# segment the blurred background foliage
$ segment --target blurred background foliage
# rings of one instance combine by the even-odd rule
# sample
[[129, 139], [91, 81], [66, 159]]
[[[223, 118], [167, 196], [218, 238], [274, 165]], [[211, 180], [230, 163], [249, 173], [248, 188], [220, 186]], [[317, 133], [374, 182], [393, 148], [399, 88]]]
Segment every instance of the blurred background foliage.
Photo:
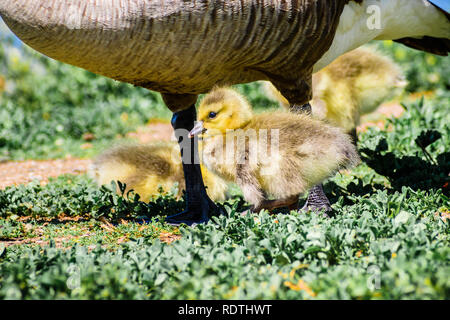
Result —
[[36, 158], [52, 158], [63, 157], [69, 154], [76, 156], [88, 155], [91, 150], [84, 150], [79, 146], [85, 142], [82, 138], [85, 133], [94, 134], [96, 145], [123, 135], [152, 118], [170, 116], [169, 111], [164, 107], [160, 94], [101, 77], [87, 71], [49, 59], [26, 46], [16, 43], [13, 36], [3, 27], [0, 34], [0, 123], [0, 157], [11, 159]]

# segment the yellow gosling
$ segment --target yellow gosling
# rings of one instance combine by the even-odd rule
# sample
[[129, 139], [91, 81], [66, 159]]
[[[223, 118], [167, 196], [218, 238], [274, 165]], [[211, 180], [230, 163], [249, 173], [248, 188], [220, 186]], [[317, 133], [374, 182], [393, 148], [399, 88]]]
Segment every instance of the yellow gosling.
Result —
[[291, 113], [284, 110], [259, 114], [253, 114], [250, 104], [235, 90], [228, 88], [216, 88], [201, 101], [198, 111], [198, 121], [190, 135], [200, 135], [202, 146], [202, 163], [210, 170], [226, 180], [236, 182], [241, 189], [246, 201], [254, 205], [255, 211], [265, 208], [270, 210], [282, 206], [295, 207], [298, 202], [298, 196], [312, 187], [320, 183], [341, 168], [349, 168], [359, 163], [359, 157], [350, 137], [340, 129], [305, 115]]
[[[327, 67], [313, 75], [313, 98], [311, 102], [313, 117], [323, 120], [340, 127], [349, 132], [359, 124], [360, 116], [374, 111], [381, 104], [401, 94], [407, 83], [400, 68], [390, 59], [373, 50], [365, 48], [359, 48], [345, 54], [338, 58]], [[289, 103], [270, 82], [264, 82], [264, 88], [267, 95], [284, 107], [289, 107]]]
[[[91, 174], [99, 185], [108, 184], [112, 181], [119, 181], [126, 184], [126, 192], [132, 189], [140, 196], [142, 201], [146, 201], [159, 194], [160, 187], [165, 191], [169, 191], [178, 182], [178, 192], [177, 196], [180, 197], [185, 187], [184, 177], [179, 148], [178, 144], [174, 142], [164, 142], [145, 145], [123, 145], [114, 147], [104, 152], [94, 160]], [[201, 168], [208, 195], [214, 201], [224, 201], [227, 187], [226, 182], [210, 172], [202, 166]]]

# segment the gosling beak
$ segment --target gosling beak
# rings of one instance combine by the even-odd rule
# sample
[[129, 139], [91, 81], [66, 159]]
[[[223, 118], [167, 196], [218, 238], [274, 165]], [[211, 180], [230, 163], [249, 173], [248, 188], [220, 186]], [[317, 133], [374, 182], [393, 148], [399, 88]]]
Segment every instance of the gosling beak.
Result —
[[191, 138], [197, 135], [204, 133], [207, 129], [206, 130], [203, 126], [203, 121], [197, 121], [194, 126], [192, 130], [189, 133], [189, 138]]

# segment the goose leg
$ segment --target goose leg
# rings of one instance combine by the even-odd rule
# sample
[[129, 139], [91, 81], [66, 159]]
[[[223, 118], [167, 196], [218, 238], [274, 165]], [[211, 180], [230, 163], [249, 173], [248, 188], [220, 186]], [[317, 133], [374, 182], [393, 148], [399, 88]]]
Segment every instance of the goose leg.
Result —
[[[302, 210], [319, 212], [323, 210], [323, 214], [328, 217], [327, 212], [333, 211], [332, 210], [330, 203], [325, 193], [324, 194], [322, 183], [310, 189], [308, 195], [307, 200], [305, 204], [302, 208]], [[355, 145], [356, 145], [358, 139], [357, 135], [356, 128], [349, 133], [351, 136]]]
[[323, 190], [322, 184], [318, 184], [320, 185], [315, 186], [309, 190], [309, 192], [306, 203], [305, 204], [302, 208], [301, 210], [318, 212], [323, 211], [323, 214], [328, 217], [328, 216], [327, 212], [332, 211], [331, 206], [329, 201]]
[[[273, 81], [272, 82], [280, 92], [290, 103], [290, 112], [297, 113], [303, 113], [308, 115], [312, 115], [312, 108], [309, 102], [312, 98], [312, 69], [310, 73], [304, 72], [304, 78], [300, 79], [296, 82], [294, 88], [283, 86], [283, 82], [277, 83]], [[315, 211], [318, 209], [327, 211], [331, 211], [330, 203], [324, 192], [321, 184], [312, 188], [309, 193], [304, 209], [306, 208]]]
[[[309, 210], [318, 212], [319, 211], [324, 210], [326, 216], [326, 213], [332, 210], [328, 199], [323, 190], [322, 184], [318, 184], [320, 185], [315, 186], [311, 189], [309, 191], [306, 203], [302, 209], [303, 210]], [[296, 113], [304, 113], [310, 115], [312, 114], [311, 104], [307, 103], [303, 105], [292, 104], [289, 111]]]
[[[320, 185], [314, 186], [311, 190], [310, 188], [306, 202], [302, 209], [302, 210], [319, 212], [323, 210], [325, 216], [329, 217], [328, 216], [327, 212], [333, 211], [332, 210], [330, 203], [325, 193], [324, 193], [322, 184], [318, 184]], [[357, 132], [355, 127], [349, 134], [352, 138], [354, 144], [356, 145], [358, 140]]]
[[199, 163], [198, 142], [198, 137], [189, 138], [188, 133], [193, 128], [196, 117], [196, 110], [194, 104], [191, 107], [185, 110], [174, 113], [172, 119], [172, 125], [175, 131], [175, 135], [180, 146], [186, 189], [186, 208], [183, 212], [167, 217], [166, 221], [171, 224], [178, 225], [182, 223], [189, 225], [193, 225], [208, 222], [211, 212], [218, 212], [218, 208], [208, 196], [204, 184]]
[[357, 133], [356, 128], [354, 128], [348, 133], [352, 138], [353, 142], [355, 146], [357, 146], [358, 138], [358, 137]]
[[[332, 210], [330, 203], [325, 193], [324, 193], [322, 184], [318, 184], [320, 185], [315, 186], [309, 190], [309, 192], [306, 203], [302, 208], [302, 210], [319, 212], [323, 210], [323, 214], [328, 217], [327, 212], [333, 211]], [[351, 135], [354, 143], [356, 145], [358, 139], [356, 129], [353, 129], [349, 134]]]
[[311, 103], [307, 103], [303, 105], [293, 104], [290, 107], [290, 111], [294, 113], [303, 113], [309, 115], [313, 114], [312, 113], [312, 108], [310, 104]]

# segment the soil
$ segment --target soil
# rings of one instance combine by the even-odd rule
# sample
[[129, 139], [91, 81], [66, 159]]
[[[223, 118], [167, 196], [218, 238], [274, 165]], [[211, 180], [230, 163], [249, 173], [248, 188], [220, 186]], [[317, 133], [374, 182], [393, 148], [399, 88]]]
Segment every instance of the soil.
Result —
[[22, 184], [26, 184], [36, 179], [43, 185], [47, 183], [49, 177], [56, 177], [63, 174], [79, 174], [87, 171], [91, 162], [89, 159], [58, 159], [54, 160], [37, 160], [15, 161], [11, 161], [0, 163], [0, 189], [3, 189], [7, 186]]

